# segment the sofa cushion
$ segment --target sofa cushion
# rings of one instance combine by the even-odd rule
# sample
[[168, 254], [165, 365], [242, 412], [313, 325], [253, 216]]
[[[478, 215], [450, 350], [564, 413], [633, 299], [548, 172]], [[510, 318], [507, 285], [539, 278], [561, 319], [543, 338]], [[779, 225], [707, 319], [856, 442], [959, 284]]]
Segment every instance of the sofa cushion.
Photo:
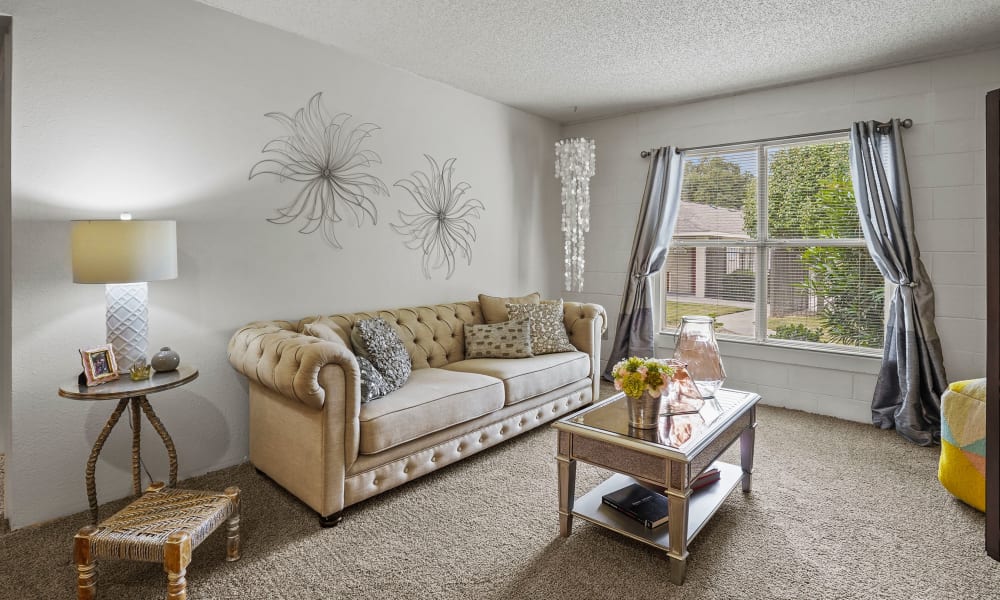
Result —
[[351, 340], [356, 356], [367, 358], [383, 377], [388, 387], [387, 391], [393, 391], [403, 386], [410, 376], [411, 366], [409, 355], [398, 335], [389, 323], [380, 317], [358, 321], [351, 332]]
[[536, 292], [520, 297], [496, 297], [483, 294], [478, 295], [479, 302], [484, 321], [488, 324], [499, 323], [509, 320], [507, 304], [538, 304], [540, 301], [540, 294]]
[[504, 406], [504, 385], [500, 380], [486, 375], [427, 368], [413, 371], [405, 386], [379, 399], [363, 405], [360, 412], [360, 440], [359, 449], [362, 454], [373, 454], [423, 436], [480, 417]]
[[570, 342], [566, 330], [562, 300], [556, 301], [546, 301], [539, 304], [506, 304], [511, 319], [531, 318], [531, 334], [532, 350], [535, 355], [578, 350]]
[[483, 374], [502, 380], [505, 391], [505, 405], [511, 405], [553, 390], [588, 377], [590, 370], [590, 362], [587, 354], [578, 351], [550, 354], [528, 358], [510, 359], [484, 358], [469, 359], [445, 365], [444, 370]]
[[523, 358], [533, 356], [530, 335], [530, 319], [525, 318], [518, 320], [492, 324], [464, 324], [466, 351], [466, 358]]

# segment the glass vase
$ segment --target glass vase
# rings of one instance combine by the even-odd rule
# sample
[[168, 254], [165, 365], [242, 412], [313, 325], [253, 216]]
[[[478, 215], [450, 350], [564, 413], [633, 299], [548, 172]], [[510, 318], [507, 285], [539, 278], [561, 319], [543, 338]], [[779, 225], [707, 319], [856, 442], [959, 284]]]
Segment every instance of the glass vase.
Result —
[[722, 385], [726, 377], [715, 333], [715, 320], [707, 316], [683, 316], [676, 335], [674, 358], [687, 363], [687, 370], [703, 398], [711, 398]]
[[661, 414], [674, 415], [697, 413], [704, 405], [703, 396], [687, 370], [687, 364], [683, 361], [676, 359], [667, 359], [662, 362], [673, 368], [674, 372], [661, 399]]

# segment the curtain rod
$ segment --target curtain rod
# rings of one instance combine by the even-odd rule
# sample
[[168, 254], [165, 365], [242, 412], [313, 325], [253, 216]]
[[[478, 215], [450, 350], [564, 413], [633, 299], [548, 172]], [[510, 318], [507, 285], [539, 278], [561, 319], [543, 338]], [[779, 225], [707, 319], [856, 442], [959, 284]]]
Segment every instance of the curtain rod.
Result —
[[[800, 138], [828, 135], [848, 133], [851, 129], [843, 129], [826, 131], [803, 134], [758, 139], [739, 142], [731, 142], [678, 149], [679, 152], [684, 152], [695, 150], [702, 150], [725, 147], [756, 144]], [[911, 128], [913, 123], [911, 118], [901, 119], [899, 124], [904, 128]], [[891, 122], [876, 122], [876, 128], [881, 130], [891, 128]], [[644, 150], [639, 153], [642, 158], [648, 158], [653, 152], [649, 150]]]

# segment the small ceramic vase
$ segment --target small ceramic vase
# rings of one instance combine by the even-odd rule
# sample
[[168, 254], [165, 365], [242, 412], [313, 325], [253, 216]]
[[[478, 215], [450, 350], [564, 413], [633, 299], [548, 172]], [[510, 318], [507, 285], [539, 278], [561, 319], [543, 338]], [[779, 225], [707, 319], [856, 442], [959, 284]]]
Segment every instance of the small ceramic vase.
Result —
[[162, 347], [159, 352], [154, 355], [150, 363], [153, 368], [158, 372], [162, 372], [175, 370], [181, 361], [177, 352], [173, 351], [168, 347]]

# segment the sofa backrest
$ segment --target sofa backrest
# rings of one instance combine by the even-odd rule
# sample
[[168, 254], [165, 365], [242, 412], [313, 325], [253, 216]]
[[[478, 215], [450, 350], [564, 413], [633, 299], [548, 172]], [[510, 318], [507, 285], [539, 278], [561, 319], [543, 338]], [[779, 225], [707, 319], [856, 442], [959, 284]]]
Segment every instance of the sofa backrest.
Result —
[[[464, 325], [485, 323], [477, 300], [457, 303], [333, 315], [327, 317], [339, 324], [349, 336], [356, 321], [379, 317], [390, 323], [395, 329], [411, 357], [412, 369], [438, 367], [465, 359]], [[302, 327], [320, 317], [312, 317], [301, 320], [296, 329], [301, 332]]]

